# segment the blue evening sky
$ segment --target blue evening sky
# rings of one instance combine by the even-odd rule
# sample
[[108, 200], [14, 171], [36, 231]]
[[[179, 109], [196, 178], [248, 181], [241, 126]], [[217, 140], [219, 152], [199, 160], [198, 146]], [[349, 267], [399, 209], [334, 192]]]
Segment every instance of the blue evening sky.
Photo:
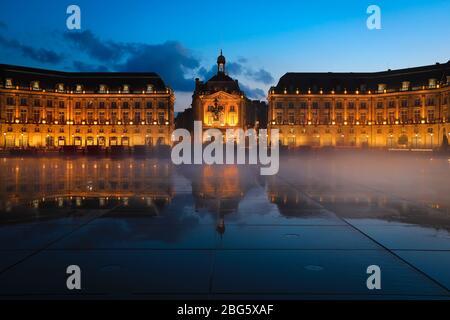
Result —
[[[445, 62], [450, 59], [450, 0], [393, 0], [291, 1], [239, 0], [218, 1], [194, 0], [189, 1], [117, 0], [85, 0], [63, 1], [14, 0], [2, 1], [0, 13], [0, 63], [16, 64], [62, 70], [157, 71], [177, 92], [177, 109], [181, 110], [189, 106], [194, 77], [208, 77], [221, 47], [230, 64], [230, 74], [239, 79], [250, 96], [263, 99], [269, 87], [277, 82], [280, 76], [289, 71], [372, 71], [399, 68]], [[81, 7], [81, 31], [69, 31], [66, 27], [66, 9], [71, 3]], [[368, 30], [366, 26], [367, 6], [375, 4], [381, 8], [382, 30]]]

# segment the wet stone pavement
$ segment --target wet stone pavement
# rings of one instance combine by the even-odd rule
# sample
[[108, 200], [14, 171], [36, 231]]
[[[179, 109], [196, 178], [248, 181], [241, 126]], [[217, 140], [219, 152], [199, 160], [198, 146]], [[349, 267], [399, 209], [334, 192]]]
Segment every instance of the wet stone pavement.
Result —
[[[282, 159], [277, 176], [262, 177], [254, 166], [203, 166], [175, 167], [165, 160], [139, 159], [47, 158], [0, 158], [0, 299], [87, 299], [123, 298], [129, 299], [373, 299], [450, 299], [450, 162], [446, 159], [367, 155], [317, 155]], [[68, 290], [66, 268], [77, 264], [81, 270], [81, 290]], [[381, 270], [381, 290], [368, 290], [366, 268], [377, 264]]]

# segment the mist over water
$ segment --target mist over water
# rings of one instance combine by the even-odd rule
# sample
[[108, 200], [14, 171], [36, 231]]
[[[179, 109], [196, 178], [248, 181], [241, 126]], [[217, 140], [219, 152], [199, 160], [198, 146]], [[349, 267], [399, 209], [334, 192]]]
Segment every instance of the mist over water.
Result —
[[450, 225], [450, 199], [449, 195], [450, 179], [450, 160], [445, 157], [437, 157], [432, 154], [412, 154], [377, 152], [349, 152], [308, 153], [295, 156], [285, 156], [280, 159], [280, 172], [272, 177], [261, 177], [257, 166], [239, 165], [191, 165], [175, 166], [166, 160], [145, 159], [49, 158], [4, 158], [0, 160], [0, 210], [5, 213], [3, 217], [23, 214], [23, 208], [44, 208], [52, 205], [61, 209], [74, 206], [110, 207], [111, 203], [131, 205], [133, 199], [164, 204], [177, 203], [180, 215], [192, 206], [192, 214], [199, 216], [206, 211], [213, 215], [226, 215], [226, 220], [244, 222], [258, 218], [265, 220], [268, 213], [277, 221], [294, 217], [301, 219], [314, 216], [314, 208], [326, 209], [343, 218], [368, 219], [372, 218], [401, 220], [418, 219], [423, 222], [437, 219], [444, 229]]

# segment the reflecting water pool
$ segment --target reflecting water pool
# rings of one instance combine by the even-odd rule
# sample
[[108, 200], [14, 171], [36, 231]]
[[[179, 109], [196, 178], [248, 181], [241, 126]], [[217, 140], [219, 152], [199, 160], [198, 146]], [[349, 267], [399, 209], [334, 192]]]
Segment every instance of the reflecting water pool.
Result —
[[[421, 298], [448, 299], [450, 286], [450, 163], [447, 158], [373, 153], [319, 153], [281, 159], [279, 174], [269, 177], [259, 175], [259, 168], [250, 166], [173, 166], [170, 161], [153, 159], [45, 158], [0, 158], [0, 298], [122, 298], [299, 299], [416, 299]], [[68, 290], [66, 268], [75, 264], [81, 268], [81, 290]], [[381, 290], [369, 290], [367, 286], [367, 267], [378, 265], [381, 271]]]

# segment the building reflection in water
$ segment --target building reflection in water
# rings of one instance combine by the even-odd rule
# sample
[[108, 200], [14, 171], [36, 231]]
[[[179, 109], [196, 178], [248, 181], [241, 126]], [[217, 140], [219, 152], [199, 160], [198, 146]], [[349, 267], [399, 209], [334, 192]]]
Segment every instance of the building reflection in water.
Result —
[[[331, 174], [327, 179], [315, 179], [320, 173], [311, 171], [306, 174], [292, 174], [293, 181], [287, 182], [277, 176], [265, 178], [260, 177], [257, 170], [243, 166], [201, 166], [173, 167], [170, 161], [135, 159], [125, 159], [117, 160], [88, 158], [66, 159], [56, 158], [36, 159], [2, 158], [0, 162], [0, 223], [31, 221], [37, 219], [55, 219], [63, 215], [80, 214], [78, 209], [99, 210], [113, 210], [116, 218], [134, 218], [165, 215], [164, 219], [174, 224], [198, 225], [200, 220], [211, 222], [221, 236], [225, 233], [227, 221], [240, 224], [251, 223], [264, 218], [270, 220], [275, 224], [288, 219], [313, 219], [324, 215], [324, 211], [339, 218], [368, 219], [380, 219], [386, 221], [397, 221], [450, 230], [450, 217], [447, 210], [439, 206], [421, 206], [414, 202], [394, 198], [382, 193], [363, 189], [350, 190]], [[181, 175], [190, 186], [188, 194], [181, 192], [182, 187], [176, 181]], [[250, 190], [253, 198], [246, 197]]]
[[58, 213], [77, 208], [100, 209], [109, 209], [119, 206], [128, 206], [134, 203], [138, 202], [150, 208], [154, 208], [169, 203], [173, 196], [173, 189], [171, 183], [171, 175], [172, 167], [168, 162], [130, 159], [122, 160], [96, 159], [82, 158], [70, 160], [56, 158], [38, 159], [23, 158], [25, 159], [5, 158], [1, 162], [0, 181], [0, 212], [9, 213], [20, 219], [32, 218], [34, 214], [42, 213], [58, 215]]

